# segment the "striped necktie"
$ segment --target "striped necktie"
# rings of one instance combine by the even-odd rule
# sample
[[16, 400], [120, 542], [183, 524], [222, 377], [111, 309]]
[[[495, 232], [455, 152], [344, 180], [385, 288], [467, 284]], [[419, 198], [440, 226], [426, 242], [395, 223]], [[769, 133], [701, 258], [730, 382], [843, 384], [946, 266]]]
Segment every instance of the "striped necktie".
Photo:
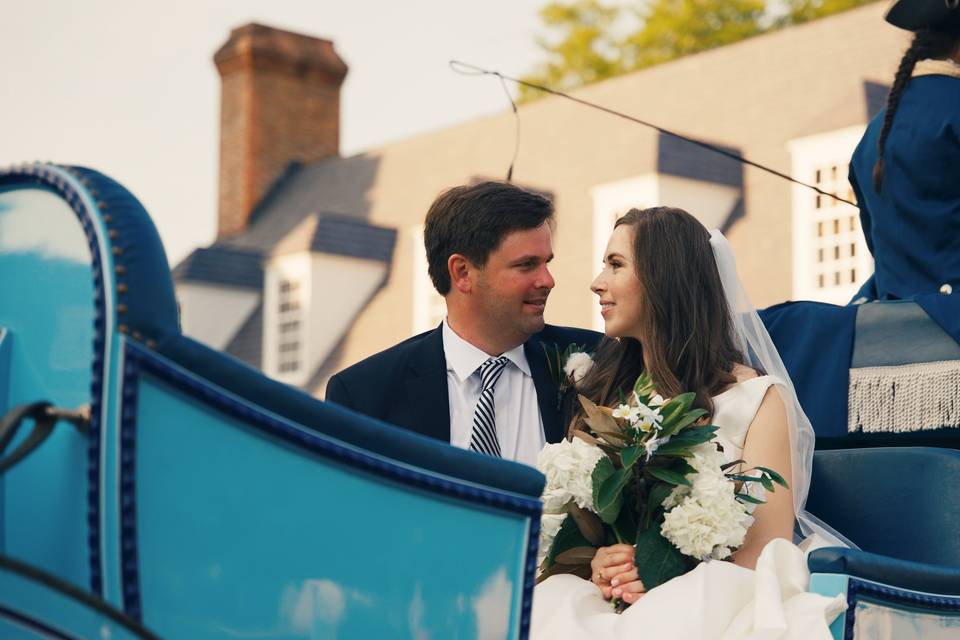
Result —
[[478, 369], [481, 376], [482, 386], [474, 417], [472, 434], [469, 446], [470, 450], [479, 452], [496, 457], [501, 457], [501, 451], [496, 429], [495, 418], [494, 389], [508, 362], [508, 358], [501, 356], [487, 359]]

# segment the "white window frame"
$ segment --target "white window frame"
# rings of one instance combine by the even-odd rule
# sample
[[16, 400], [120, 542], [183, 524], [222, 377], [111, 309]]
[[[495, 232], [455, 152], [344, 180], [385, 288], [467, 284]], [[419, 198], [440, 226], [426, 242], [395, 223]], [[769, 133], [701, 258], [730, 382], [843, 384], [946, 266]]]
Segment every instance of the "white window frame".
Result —
[[[873, 263], [860, 224], [858, 208], [822, 195], [800, 185], [794, 185], [792, 191], [793, 299], [818, 301], [835, 304], [846, 304], [873, 272]], [[847, 178], [849, 160], [865, 129], [863, 124], [830, 132], [793, 140], [788, 143], [792, 166], [792, 174], [796, 179], [851, 201], [856, 200]]]

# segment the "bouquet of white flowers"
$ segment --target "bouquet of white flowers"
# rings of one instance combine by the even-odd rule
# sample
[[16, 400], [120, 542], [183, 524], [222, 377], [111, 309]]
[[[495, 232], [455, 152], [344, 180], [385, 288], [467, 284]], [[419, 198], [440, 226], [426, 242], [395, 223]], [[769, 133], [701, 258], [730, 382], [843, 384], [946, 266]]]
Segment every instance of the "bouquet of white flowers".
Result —
[[743, 543], [755, 506], [764, 502], [750, 488], [774, 489], [774, 484], [788, 485], [778, 473], [762, 466], [742, 471], [743, 460], [727, 462], [714, 439], [717, 427], [705, 423], [706, 410], [690, 408], [696, 394], [688, 392], [667, 400], [658, 395], [649, 374], [639, 376], [630, 394], [614, 408], [599, 407], [583, 396], [578, 396], [585, 412], [586, 429], [573, 430], [571, 439], [546, 446], [538, 456], [537, 467], [546, 475], [540, 536], [541, 580], [556, 573], [573, 573], [586, 578], [590, 575], [589, 563], [598, 547], [624, 541], [636, 545], [636, 567], [647, 590], [690, 570], [701, 560], [726, 558]]

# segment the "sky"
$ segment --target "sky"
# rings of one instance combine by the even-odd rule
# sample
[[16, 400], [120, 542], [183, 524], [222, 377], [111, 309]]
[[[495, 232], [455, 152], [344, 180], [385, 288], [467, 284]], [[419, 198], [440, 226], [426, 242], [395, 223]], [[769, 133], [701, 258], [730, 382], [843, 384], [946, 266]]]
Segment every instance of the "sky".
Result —
[[121, 182], [143, 202], [157, 226], [173, 266], [195, 248], [213, 241], [216, 228], [220, 81], [211, 58], [233, 28], [252, 21], [333, 40], [335, 48], [350, 68], [341, 95], [341, 153], [348, 156], [386, 143], [507, 110], [509, 105], [497, 80], [489, 77], [466, 77], [449, 70], [448, 61], [455, 58], [513, 75], [524, 74], [545, 58], [536, 37], [546, 35], [536, 12], [547, 0], [321, 0], [190, 0], [170, 0], [160, 3], [137, 0], [88, 0], [84, 2], [0, 0], [0, 167], [36, 160], [92, 167]]

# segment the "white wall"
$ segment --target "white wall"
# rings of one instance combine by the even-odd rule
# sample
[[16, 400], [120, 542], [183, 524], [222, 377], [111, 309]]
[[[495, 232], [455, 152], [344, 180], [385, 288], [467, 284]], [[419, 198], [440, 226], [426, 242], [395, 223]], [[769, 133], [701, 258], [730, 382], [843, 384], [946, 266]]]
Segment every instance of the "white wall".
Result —
[[223, 350], [229, 343], [260, 301], [260, 292], [252, 290], [190, 282], [181, 282], [176, 284], [176, 296], [180, 306], [180, 319], [183, 333], [217, 350]]

